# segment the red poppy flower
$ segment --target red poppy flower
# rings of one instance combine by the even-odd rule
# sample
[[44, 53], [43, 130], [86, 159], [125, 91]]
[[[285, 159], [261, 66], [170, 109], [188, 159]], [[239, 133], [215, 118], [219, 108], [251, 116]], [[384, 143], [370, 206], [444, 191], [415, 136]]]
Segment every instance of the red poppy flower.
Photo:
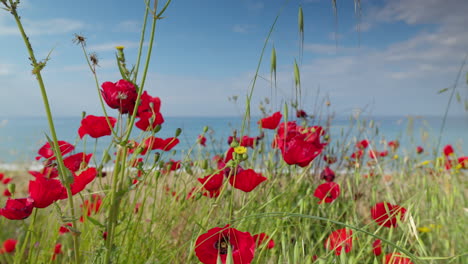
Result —
[[394, 151], [399, 148], [400, 144], [398, 140], [396, 140], [388, 142], [388, 146]]
[[82, 191], [88, 184], [94, 180], [97, 174], [97, 172], [96, 168], [89, 168], [79, 173], [81, 174], [77, 174], [73, 173], [74, 178], [74, 182], [70, 185], [71, 189], [72, 195], [74, 195]]
[[[99, 212], [102, 202], [102, 198], [100, 195], [94, 194], [92, 196], [90, 200], [85, 200], [83, 204], [79, 207], [83, 208], [84, 214], [87, 216], [91, 216], [91, 214], [95, 214]], [[80, 219], [80, 220], [82, 223], [84, 219]]]
[[41, 170], [43, 171], [28, 171], [32, 176], [37, 177], [56, 178], [60, 175], [59, 174], [58, 171], [56, 167], [51, 167], [51, 166], [49, 167], [45, 167]]
[[257, 173], [252, 169], [248, 169], [246, 170], [242, 170], [235, 175], [231, 175], [229, 179], [229, 182], [234, 188], [239, 189], [245, 192], [250, 192], [255, 189], [258, 185], [268, 179], [265, 177], [263, 177], [261, 173]]
[[267, 129], [271, 129], [273, 130], [277, 128], [281, 120], [282, 116], [283, 115], [279, 112], [275, 112], [275, 113], [268, 117], [262, 119], [257, 123], [260, 124], [262, 128]]
[[66, 190], [58, 179], [51, 179], [44, 177], [36, 177], [35, 181], [29, 181], [29, 195], [34, 201], [34, 207], [39, 208], [46, 208], [54, 202], [60, 199], [64, 196], [66, 196]]
[[240, 146], [248, 147], [252, 148], [256, 145], [256, 141], [258, 139], [254, 137], [250, 137], [245, 135], [245, 136], [242, 137], [240, 141]]
[[220, 189], [222, 187], [224, 178], [224, 174], [223, 172], [219, 172], [221, 173], [206, 176], [203, 178], [198, 178], [198, 181], [202, 184], [204, 189], [208, 191], [216, 191]]
[[321, 179], [323, 179], [328, 182], [332, 182], [335, 178], [335, 172], [327, 166], [321, 173], [320, 175]]
[[57, 243], [54, 248], [54, 251], [52, 256], [52, 260], [55, 260], [57, 256], [57, 255], [62, 253], [62, 249], [61, 251], [62, 245], [59, 243]]
[[[36, 160], [38, 160], [42, 157], [48, 160], [55, 160], [56, 158], [54, 154], [53, 150], [49, 142], [47, 142], [40, 148], [38, 152], [39, 156], [36, 157]], [[75, 147], [71, 144], [65, 141], [58, 141], [60, 152], [64, 155], [74, 150]]]
[[373, 252], [375, 256], [378, 256], [382, 254], [382, 243], [380, 239], [376, 239], [373, 243], [372, 245], [373, 247]]
[[141, 102], [139, 106], [138, 107], [138, 115], [145, 112], [154, 113], [160, 112], [161, 102], [161, 101], [159, 97], [153, 97], [148, 94], [147, 91], [144, 91], [141, 96]]
[[6, 185], [7, 184], [11, 182], [12, 180], [12, 178], [4, 178], [2, 182], [2, 183]]
[[145, 155], [148, 150], [153, 150], [157, 149], [165, 151], [169, 151], [174, 147], [180, 142], [178, 138], [171, 137], [171, 138], [164, 139], [155, 137], [152, 136], [144, 140], [142, 144], [144, 148], [144, 149], [141, 154]]
[[320, 154], [323, 149], [324, 145], [319, 142], [321, 141], [309, 141], [305, 140], [306, 136], [302, 134], [295, 137], [289, 141], [284, 144], [284, 146], [281, 150], [283, 158], [286, 163], [290, 165], [294, 165], [295, 164], [301, 167], [306, 167]]
[[296, 117], [299, 118], [305, 118], [307, 117], [307, 113], [303, 110], [302, 109], [298, 109], [296, 112]]
[[378, 203], [371, 209], [371, 213], [372, 217], [379, 225], [387, 227], [396, 227], [397, 225], [397, 216], [401, 221], [406, 213], [406, 209], [397, 205], [393, 205], [389, 203], [383, 202], [379, 203]]
[[334, 182], [327, 182], [322, 184], [317, 187], [314, 193], [314, 196], [320, 199], [319, 203], [325, 202], [326, 203], [330, 203], [332, 202], [339, 196], [340, 192], [340, 185]]
[[325, 159], [323, 160], [329, 164], [334, 164], [337, 160], [337, 158], [333, 156], [324, 155], [323, 159]]
[[349, 253], [351, 251], [352, 247], [352, 230], [349, 230], [344, 228], [332, 232], [328, 237], [326, 240], [324, 245], [326, 249], [328, 249], [334, 251], [336, 255], [341, 255], [343, 248], [345, 251], [345, 253]]
[[176, 161], [172, 159], [170, 159], [170, 161], [164, 164], [162, 171], [163, 174], [170, 173], [168, 172], [175, 171], [181, 168], [181, 161]]
[[228, 224], [223, 228], [219, 227], [213, 228], [198, 237], [195, 244], [195, 253], [199, 260], [204, 264], [217, 264], [218, 257], [220, 257], [222, 263], [225, 264], [229, 247], [232, 251], [233, 264], [250, 264], [254, 257], [255, 249], [255, 243], [253, 238], [249, 232], [242, 232], [234, 228], [230, 228]]
[[17, 240], [13, 239], [8, 239], [3, 242], [3, 250], [4, 248], [5, 252], [10, 253], [14, 251], [16, 247], [17, 243]]
[[366, 149], [368, 147], [369, 143], [370, 142], [366, 139], [362, 140], [356, 143], [356, 147], [360, 149]]
[[205, 146], [206, 146], [206, 139], [207, 141], [206, 137], [202, 136], [204, 135], [199, 135], [197, 141], [200, 145]]
[[452, 146], [450, 145], [446, 145], [443, 150], [445, 156], [447, 156], [447, 157], [454, 154], [454, 150]]
[[66, 233], [69, 233], [70, 231], [71, 230], [67, 227], [72, 227], [72, 223], [68, 223], [65, 225], [60, 227], [59, 230], [59, 234], [62, 235]]
[[75, 172], [81, 169], [82, 163], [85, 168], [87, 166], [93, 154], [86, 154], [82, 152], [69, 156], [63, 160], [64, 162], [65, 167], [69, 169], [70, 171]]
[[103, 136], [112, 135], [112, 129], [117, 121], [117, 119], [112, 117], [108, 117], [111, 126], [110, 128], [105, 116], [100, 117], [92, 115], [88, 115], [83, 119], [81, 121], [81, 127], [77, 130], [81, 140], [86, 134], [93, 138], [98, 138]]
[[233, 159], [233, 157], [234, 147], [233, 149], [232, 147], [228, 149], [225, 155], [224, 163], [226, 163]]
[[4, 196], [7, 197], [11, 197], [12, 196], [11, 192], [7, 189], [5, 189], [3, 193]]
[[424, 148], [421, 146], [417, 146], [416, 150], [417, 154], [420, 154], [424, 152]]
[[379, 152], [379, 156], [382, 157], [386, 157], [388, 155], [388, 151], [386, 149], [385, 151]]
[[458, 157], [458, 162], [460, 166], [461, 169], [468, 169], [468, 156], [464, 156], [459, 158]]
[[0, 180], [3, 180], [4, 176], [4, 173], [0, 173]]
[[369, 158], [372, 159], [376, 159], [377, 157], [377, 155], [375, 151], [373, 150], [369, 150]]
[[352, 152], [351, 159], [359, 160], [362, 159], [362, 158], [364, 154], [365, 153], [361, 150], [363, 149], [360, 149], [355, 152], [353, 154]]
[[274, 240], [269, 237], [269, 236], [264, 233], [260, 233], [253, 236], [253, 238], [256, 244], [256, 247], [259, 247], [266, 242], [267, 242], [266, 247], [268, 249], [272, 249], [275, 245]]
[[8, 219], [13, 220], [21, 220], [26, 218], [29, 217], [32, 212], [34, 200], [33, 199], [28, 197], [28, 198], [13, 199], [9, 198], [8, 199], [4, 208], [0, 208], [0, 215], [2, 215]]
[[104, 82], [101, 86], [102, 88], [101, 93], [103, 98], [108, 106], [113, 109], [119, 109], [120, 113], [125, 114], [133, 111], [136, 102], [137, 96], [137, 92], [133, 84], [133, 83], [123, 79], [115, 83], [109, 82]]
[[153, 113], [149, 112], [144, 112], [139, 114], [139, 120], [135, 123], [136, 127], [144, 131], [152, 130], [154, 129], [159, 125], [163, 124], [165, 120], [160, 112]]
[[397, 253], [393, 253], [395, 254], [389, 254], [385, 255], [385, 264], [413, 264], [409, 258], [404, 257]]

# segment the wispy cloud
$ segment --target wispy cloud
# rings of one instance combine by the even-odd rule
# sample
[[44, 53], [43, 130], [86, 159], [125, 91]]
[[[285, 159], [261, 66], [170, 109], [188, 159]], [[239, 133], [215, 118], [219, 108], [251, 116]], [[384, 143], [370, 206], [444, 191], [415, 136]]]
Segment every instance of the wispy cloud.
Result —
[[[52, 18], [54, 19], [40, 20], [34, 20], [24, 19], [23, 21], [25, 30], [27, 34], [31, 36], [54, 35], [64, 34], [77, 31], [85, 27], [85, 23], [81, 22], [81, 21], [64, 18]], [[17, 28], [13, 23], [9, 23], [4, 20], [0, 19], [0, 35], [19, 35], [19, 32]]]
[[9, 64], [0, 64], [0, 76], [10, 75], [8, 74], [12, 73], [12, 72], [11, 68], [13, 66]]
[[247, 33], [251, 32], [254, 28], [254, 25], [246, 24], [237, 24], [232, 27], [232, 31], [236, 33]]

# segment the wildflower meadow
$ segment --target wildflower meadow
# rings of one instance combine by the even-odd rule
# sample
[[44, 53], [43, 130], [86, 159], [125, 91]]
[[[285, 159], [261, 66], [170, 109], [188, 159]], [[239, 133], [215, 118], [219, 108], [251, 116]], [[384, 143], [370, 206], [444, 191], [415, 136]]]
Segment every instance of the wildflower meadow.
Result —
[[[253, 94], [258, 76], [258, 67], [247, 94], [241, 125], [233, 129], [231, 136], [214, 143], [208, 126], [199, 132], [197, 140], [192, 142], [190, 148], [177, 151], [185, 130], [164, 131], [173, 135], [169, 137], [159, 136], [171, 114], [164, 111], [164, 99], [146, 89], [149, 64], [157, 49], [153, 49], [160, 21], [171, 7], [171, 1], [135, 0], [135, 5], [142, 5], [144, 22], [136, 61], [127, 61], [125, 46], [115, 46], [115, 70], [122, 77], [112, 80], [102, 80], [99, 76], [99, 57], [87, 48], [87, 37], [79, 33], [74, 34], [74, 42], [84, 55], [83, 62], [89, 68], [89, 78], [94, 79], [95, 86], [82, 89], [94, 89], [101, 105], [102, 112], [83, 112], [75, 142], [66, 141], [57, 132], [47, 88], [47, 79], [41, 74], [47, 70], [49, 58], [39, 59], [23, 25], [22, 4], [20, 0], [0, 0], [2, 16], [15, 21], [19, 34], [14, 36], [24, 40], [24, 50], [28, 55], [48, 121], [48, 131], [43, 131], [45, 144], [38, 146], [35, 161], [41, 164], [40, 168], [32, 170], [0, 171], [2, 197], [0, 207], [0, 263], [202, 263], [206, 264], [291, 263], [371, 263], [376, 264], [467, 263], [467, 186], [468, 158], [454, 144], [405, 144], [398, 138], [379, 140], [378, 126], [357, 116], [349, 117], [349, 127], [343, 129], [341, 137], [333, 136], [330, 131], [335, 116], [327, 111], [334, 98], [325, 98], [314, 112], [299, 104], [297, 98], [301, 96], [301, 66], [296, 60], [293, 69], [295, 95], [273, 110], [261, 105], [263, 117], [252, 116]], [[259, 65], [270, 64], [272, 90], [276, 82], [276, 50], [269, 40], [277, 24], [278, 15], [266, 33], [264, 47], [259, 52]], [[304, 10], [298, 5], [297, 28], [299, 39], [303, 38]], [[109, 142], [105, 148], [97, 150], [98, 142], [105, 139]], [[346, 134], [354, 128], [360, 133]]]

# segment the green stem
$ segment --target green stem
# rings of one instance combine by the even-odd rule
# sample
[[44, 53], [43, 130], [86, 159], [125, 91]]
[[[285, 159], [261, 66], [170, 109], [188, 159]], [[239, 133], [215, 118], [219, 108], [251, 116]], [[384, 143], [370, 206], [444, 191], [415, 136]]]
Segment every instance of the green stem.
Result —
[[[26, 246], [31, 235], [36, 218], [37, 214], [37, 208], [34, 208], [33, 211], [34, 211], [33, 214], [32, 219], [28, 227], [26, 236], [22, 244], [20, 251], [15, 256], [14, 263], [21, 263], [22, 259], [21, 259], [24, 255], [25, 249], [26, 251]], [[28, 253], [31, 254], [31, 252]]]
[[438, 159], [437, 158], [437, 154], [438, 154], [441, 142], [443, 131], [445, 127], [446, 121], [448, 114], [449, 109], [452, 102], [459, 79], [460, 79], [462, 70], [464, 67], [468, 58], [468, 54], [466, 54], [464, 59], [460, 67], [451, 92], [447, 106], [445, 110], [445, 111], [438, 137], [436, 149], [434, 151], [434, 160]]
[[[46, 65], [38, 63], [35, 57], [32, 46], [25, 32], [16, 9], [18, 5], [11, 0], [9, 0], [11, 5], [11, 13], [14, 17], [19, 30], [27, 48], [33, 68], [33, 74], [35, 75], [39, 85], [47, 117], [49, 127], [53, 142], [53, 148], [58, 165], [59, 173], [60, 178], [66, 189], [68, 198], [69, 205], [71, 209], [72, 219], [73, 225], [76, 226], [75, 210], [70, 185], [65, 179], [65, 176], [67, 172], [65, 168], [56, 133], [52, 115], [44, 83], [40, 72], [42, 68]], [[75, 259], [75, 263], [78, 264], [80, 263], [79, 249], [79, 234], [73, 236]]]
[[[153, 47], [156, 28], [158, 17], [153, 15], [152, 25], [150, 39], [146, 61], [143, 71], [143, 75], [140, 86], [138, 88], [138, 95], [136, 101], [137, 102], [139, 102], [142, 94], [147, 74], [151, 57], [152, 49]], [[128, 130], [123, 142], [127, 142], [131, 134], [132, 130], [136, 117], [138, 106], [136, 103], [128, 125]], [[156, 13], [158, 1], [159, 0], [155, 0], [154, 6], [154, 13]], [[148, 12], [148, 5], [146, 9]]]
[[144, 19], [142, 28], [140, 40], [138, 53], [137, 60], [136, 64], [135, 69], [134, 75], [133, 82], [136, 83], [136, 77], [137, 79], [139, 69], [142, 52], [145, 34], [147, 22], [147, 19], [149, 11], [148, 4], [149, 6], [149, 0], [145, 0], [146, 4]]

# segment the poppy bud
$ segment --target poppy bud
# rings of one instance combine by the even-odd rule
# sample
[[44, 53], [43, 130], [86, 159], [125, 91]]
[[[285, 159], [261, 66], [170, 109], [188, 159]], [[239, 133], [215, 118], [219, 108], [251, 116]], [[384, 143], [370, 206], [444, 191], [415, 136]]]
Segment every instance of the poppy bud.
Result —
[[181, 128], [177, 128], [176, 130], [175, 137], [177, 137], [182, 133], [182, 129]]
[[157, 151], [154, 155], [154, 163], [157, 163], [159, 161], [161, 154], [158, 152]]
[[248, 154], [247, 153], [243, 153], [242, 155], [241, 153], [241, 160], [247, 160], [248, 158]]
[[206, 170], [208, 167], [208, 162], [205, 158], [205, 160], [203, 160], [202, 165], [201, 167]]
[[194, 174], [191, 168], [191, 166], [187, 166], [186, 165], [185, 170], [189, 175], [193, 175]]
[[11, 183], [7, 185], [7, 188], [10, 193], [13, 194], [15, 193], [16, 185]]
[[103, 155], [103, 164], [107, 163], [111, 160], [111, 156], [109, 155], [108, 151], [105, 151]]
[[153, 130], [154, 133], [158, 133], [161, 129], [161, 125], [157, 124], [159, 125], [156, 125], [156, 126]]
[[160, 171], [156, 171], [155, 174], [155, 178], [158, 179], [160, 177], [161, 173]]
[[209, 129], [208, 126], [204, 126], [203, 129], [203, 133], [206, 133], [208, 130]]

